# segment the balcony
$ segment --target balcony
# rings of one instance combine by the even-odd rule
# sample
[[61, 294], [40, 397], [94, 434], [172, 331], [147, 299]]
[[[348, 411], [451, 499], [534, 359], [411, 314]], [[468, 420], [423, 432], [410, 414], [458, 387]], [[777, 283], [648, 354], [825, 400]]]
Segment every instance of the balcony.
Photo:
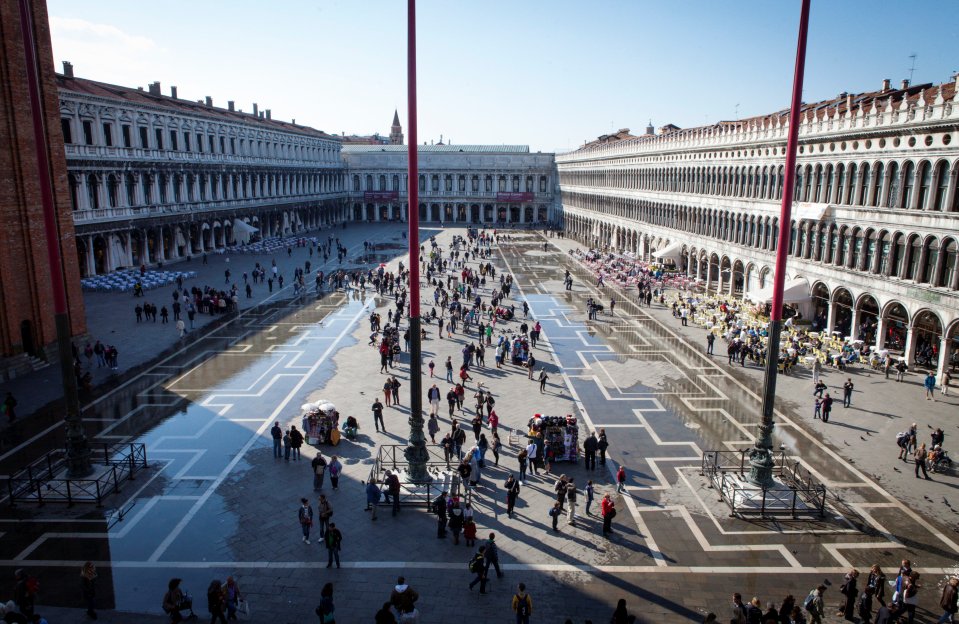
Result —
[[343, 192], [330, 192], [328, 193], [265, 198], [254, 198], [171, 204], [110, 208], [75, 211], [73, 213], [75, 224], [84, 224], [136, 219], [153, 218], [172, 215], [200, 214], [229, 209], [256, 209], [301, 202], [321, 201], [342, 198]]
[[270, 157], [259, 157], [231, 154], [214, 153], [190, 151], [179, 151], [87, 145], [66, 144], [65, 151], [69, 166], [72, 160], [102, 161], [107, 160], [124, 160], [154, 163], [155, 162], [205, 165], [268, 166], [287, 167], [303, 169], [346, 169], [343, 161], [338, 158], [333, 161], [310, 161]]

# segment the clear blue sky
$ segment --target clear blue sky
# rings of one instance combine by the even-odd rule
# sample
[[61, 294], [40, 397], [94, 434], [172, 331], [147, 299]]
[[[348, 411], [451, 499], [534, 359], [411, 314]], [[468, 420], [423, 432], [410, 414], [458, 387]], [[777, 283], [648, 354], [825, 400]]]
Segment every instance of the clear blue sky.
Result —
[[[670, 122], [685, 128], [736, 117], [754, 116], [788, 107], [799, 10], [799, 0], [730, 1], [710, 0], [592, 2], [557, 0], [421, 0], [418, 5], [419, 142], [448, 137], [455, 143], [521, 143], [542, 151], [565, 150], [621, 126], [640, 134], [650, 118], [656, 127]], [[157, 2], [49, 0], [55, 61], [72, 60], [77, 76], [130, 86], [142, 86], [159, 79], [166, 94], [176, 84], [180, 98], [212, 96], [217, 106], [234, 99], [245, 112], [256, 102], [275, 116], [335, 133], [387, 133], [396, 107], [406, 128], [406, 2], [402, 0], [161, 1]], [[914, 82], [947, 82], [959, 67], [959, 0], [813, 0], [804, 99], [810, 101], [879, 88], [884, 77], [897, 83], [908, 76], [912, 53], [917, 54]]]

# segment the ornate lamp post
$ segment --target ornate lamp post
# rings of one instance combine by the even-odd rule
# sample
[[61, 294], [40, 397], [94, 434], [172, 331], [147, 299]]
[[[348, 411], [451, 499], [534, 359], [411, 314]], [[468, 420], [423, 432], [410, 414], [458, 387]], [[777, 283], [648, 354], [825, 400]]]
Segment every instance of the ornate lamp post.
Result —
[[768, 489], [775, 484], [772, 475], [775, 465], [772, 449], [773, 416], [782, 324], [782, 314], [785, 273], [791, 234], [790, 221], [795, 181], [796, 157], [801, 108], [801, 96], [802, 92], [810, 0], [802, 0], [800, 21], [789, 122], [784, 179], [775, 268], [773, 279], [773, 292], [768, 341], [762, 410], [762, 419], [754, 446], [750, 454], [750, 468], [749, 481], [756, 486]]

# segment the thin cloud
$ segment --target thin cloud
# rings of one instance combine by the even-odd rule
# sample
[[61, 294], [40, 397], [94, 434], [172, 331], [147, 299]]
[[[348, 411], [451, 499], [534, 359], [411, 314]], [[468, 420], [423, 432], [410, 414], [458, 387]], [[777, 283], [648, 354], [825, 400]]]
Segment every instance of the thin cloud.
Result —
[[88, 43], [92, 43], [98, 38], [100, 43], [113, 45], [139, 52], [154, 50], [159, 46], [151, 39], [143, 36], [129, 34], [112, 25], [96, 23], [77, 18], [67, 18], [55, 16], [50, 16], [50, 22], [52, 33], [55, 39], [66, 40], [81, 38]]

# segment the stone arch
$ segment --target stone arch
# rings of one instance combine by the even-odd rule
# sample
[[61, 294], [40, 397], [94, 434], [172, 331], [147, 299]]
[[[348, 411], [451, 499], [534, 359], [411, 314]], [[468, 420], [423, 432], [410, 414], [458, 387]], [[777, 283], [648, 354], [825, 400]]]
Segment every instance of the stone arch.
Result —
[[839, 286], [833, 291], [832, 298], [832, 323], [831, 332], [837, 332], [843, 336], [847, 336], [851, 335], [852, 325], [852, 317], [854, 301], [853, 297], [849, 289], [844, 286]]
[[937, 367], [938, 353], [943, 334], [943, 323], [938, 313], [931, 309], [925, 308], [914, 313], [911, 326], [912, 342], [909, 353], [907, 353], [908, 361], [914, 361], [921, 366], [934, 369]]
[[855, 323], [854, 330], [856, 338], [863, 340], [866, 344], [875, 344], [879, 321], [880, 308], [877, 300], [871, 293], [863, 293], [857, 298], [854, 309], [854, 315]]
[[891, 300], [883, 306], [881, 314], [881, 326], [883, 330], [882, 335], [877, 338], [879, 346], [883, 348], [900, 351], [905, 348], [907, 335], [911, 320], [908, 310], [902, 303], [896, 300]]

